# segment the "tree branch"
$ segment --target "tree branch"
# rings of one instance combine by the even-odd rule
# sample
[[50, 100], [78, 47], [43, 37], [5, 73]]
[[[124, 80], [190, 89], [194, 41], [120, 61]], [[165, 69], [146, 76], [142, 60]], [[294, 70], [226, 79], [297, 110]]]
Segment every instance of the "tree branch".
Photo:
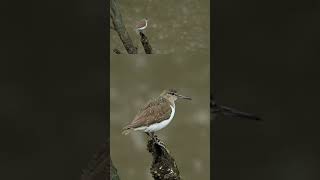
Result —
[[141, 42], [144, 48], [146, 54], [152, 54], [152, 48], [147, 37], [144, 33], [141, 32], [139, 33], [141, 38], [140, 39]]
[[151, 165], [150, 172], [155, 180], [180, 180], [179, 171], [174, 159], [169, 152], [165, 146], [163, 142], [162, 142], [157, 138], [158, 140], [163, 146], [158, 145], [155, 141], [154, 139], [149, 140], [147, 146], [148, 151], [152, 154], [153, 158], [152, 167]]
[[132, 41], [123, 23], [122, 18], [119, 7], [118, 0], [111, 0], [110, 3], [110, 14], [114, 28], [118, 34], [125, 48], [129, 54], [137, 54], [137, 47], [134, 46]]
[[220, 114], [226, 116], [242, 118], [259, 121], [261, 120], [261, 118], [253, 114], [248, 113], [240, 111], [239, 110], [224, 106], [220, 105], [219, 105], [216, 103], [215, 102], [212, 95], [210, 95], [210, 110], [211, 114], [215, 115]]

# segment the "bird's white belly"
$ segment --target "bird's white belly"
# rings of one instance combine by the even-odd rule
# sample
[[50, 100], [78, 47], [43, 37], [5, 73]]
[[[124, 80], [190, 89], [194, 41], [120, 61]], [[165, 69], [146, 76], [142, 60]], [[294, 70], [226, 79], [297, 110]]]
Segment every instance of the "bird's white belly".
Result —
[[147, 26], [143, 26], [145, 27], [137, 28], [138, 30], [142, 30], [146, 29]]
[[147, 21], [145, 25], [145, 26], [137, 28], [137, 30], [143, 30], [147, 28]]
[[153, 124], [149, 126], [145, 126], [137, 128], [134, 130], [138, 130], [146, 132], [153, 132], [158, 131], [162, 129], [168, 125], [172, 120], [174, 116], [175, 112], [175, 107], [170, 105], [170, 106], [172, 110], [171, 114], [169, 118], [169, 119], [162, 121], [163, 122]]

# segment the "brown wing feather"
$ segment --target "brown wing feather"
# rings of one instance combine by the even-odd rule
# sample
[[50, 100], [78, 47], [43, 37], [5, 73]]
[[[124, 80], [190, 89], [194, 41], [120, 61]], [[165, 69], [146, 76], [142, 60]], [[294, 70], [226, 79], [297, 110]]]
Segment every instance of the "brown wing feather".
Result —
[[148, 126], [153, 123], [157, 123], [163, 121], [161, 120], [169, 119], [172, 110], [170, 106], [169, 107], [170, 103], [167, 99], [162, 98], [158, 100], [153, 100], [146, 104], [138, 113], [135, 117], [133, 121], [127, 126], [123, 129], [127, 129], [136, 128], [142, 126]]
[[136, 28], [140, 28], [145, 26], [145, 20], [142, 20], [138, 22], [137, 21]]

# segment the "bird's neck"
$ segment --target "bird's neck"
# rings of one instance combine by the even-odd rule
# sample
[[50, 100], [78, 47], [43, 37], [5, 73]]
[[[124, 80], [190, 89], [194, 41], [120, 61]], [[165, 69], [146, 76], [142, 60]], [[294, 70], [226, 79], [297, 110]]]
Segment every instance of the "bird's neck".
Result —
[[160, 97], [162, 98], [167, 101], [168, 101], [171, 106], [173, 106], [174, 109], [175, 107], [175, 101], [173, 99], [165, 97]]

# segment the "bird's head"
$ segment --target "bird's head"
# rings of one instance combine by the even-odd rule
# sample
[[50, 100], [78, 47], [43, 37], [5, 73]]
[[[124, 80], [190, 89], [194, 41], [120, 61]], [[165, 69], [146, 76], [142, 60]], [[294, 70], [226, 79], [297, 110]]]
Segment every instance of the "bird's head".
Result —
[[177, 100], [178, 99], [182, 99], [193, 100], [190, 97], [184, 96], [180, 94], [179, 95], [175, 89], [167, 89], [169, 90], [165, 90], [161, 93], [160, 97], [161, 96], [169, 100], [169, 101], [173, 101], [173, 102]]

